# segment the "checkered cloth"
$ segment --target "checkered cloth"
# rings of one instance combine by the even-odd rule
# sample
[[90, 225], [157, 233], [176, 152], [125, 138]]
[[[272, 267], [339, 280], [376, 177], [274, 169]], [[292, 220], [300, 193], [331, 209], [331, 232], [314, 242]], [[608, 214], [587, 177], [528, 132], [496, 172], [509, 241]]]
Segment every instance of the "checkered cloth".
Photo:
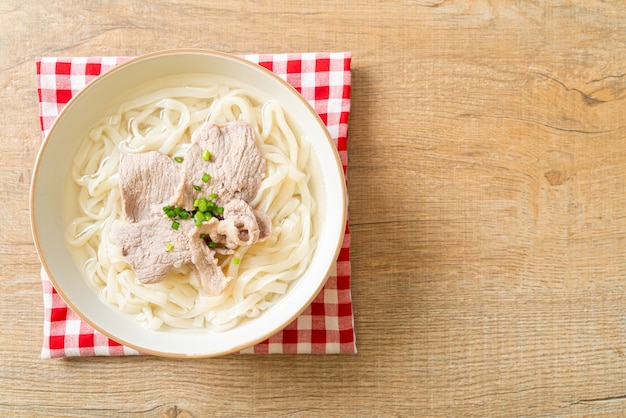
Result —
[[[333, 272], [321, 292], [301, 315], [284, 329], [268, 339], [252, 347], [242, 350], [241, 354], [269, 354], [273, 353], [306, 354], [356, 353], [353, 313], [350, 286], [351, 269], [350, 264], [350, 233], [346, 222], [344, 241]], [[348, 120], [350, 109], [351, 65], [351, 54], [347, 52], [331, 53], [251, 54], [242, 57], [268, 69], [288, 82], [311, 103], [327, 127], [337, 147], [345, 173], [347, 169], [347, 142]], [[140, 354], [135, 350], [111, 340], [89, 326], [65, 304], [42, 269], [44, 305], [44, 339], [41, 357], [46, 359], [63, 357], [100, 355], [109, 356]], [[37, 59], [36, 64], [41, 128], [44, 136], [48, 133], [56, 117], [71, 98], [97, 76], [125, 61], [128, 57], [43, 57]]]

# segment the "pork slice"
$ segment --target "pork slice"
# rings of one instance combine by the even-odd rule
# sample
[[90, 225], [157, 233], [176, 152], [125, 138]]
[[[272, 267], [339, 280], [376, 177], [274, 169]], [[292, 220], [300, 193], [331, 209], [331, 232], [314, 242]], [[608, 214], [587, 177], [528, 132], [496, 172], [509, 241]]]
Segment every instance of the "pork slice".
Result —
[[213, 218], [209, 221], [203, 223], [201, 227], [197, 228], [189, 232], [189, 244], [191, 255], [191, 260], [195, 267], [200, 277], [200, 281], [202, 286], [207, 293], [211, 295], [218, 295], [226, 288], [231, 278], [225, 275], [218, 263], [215, 250], [209, 248], [205, 240], [199, 237], [203, 234], [210, 234], [216, 228], [219, 223], [218, 218]]
[[123, 205], [123, 213], [128, 222], [137, 222], [147, 219], [154, 213], [160, 211], [162, 207], [171, 197], [181, 180], [178, 164], [169, 157], [156, 151], [142, 153], [128, 154], [122, 159], [119, 169], [119, 184]]
[[148, 219], [137, 222], [127, 223], [118, 230], [115, 237], [120, 247], [123, 258], [135, 271], [137, 281], [141, 283], [155, 283], [163, 280], [172, 269], [192, 262], [192, 254], [190, 250], [188, 233], [195, 225], [191, 222], [181, 223], [178, 230], [172, 229], [172, 221], [164, 216], [154, 215]]
[[[188, 210], [192, 210], [194, 200], [200, 197], [205, 197], [213, 193], [219, 195], [214, 201], [221, 206], [235, 198], [250, 202], [255, 196], [265, 173], [265, 162], [255, 141], [254, 131], [246, 122], [232, 122], [225, 125], [207, 124], [194, 133], [192, 140], [192, 144], [187, 151], [182, 167], [182, 179], [171, 201], [173, 205], [181, 206]], [[211, 156], [209, 161], [204, 161], [203, 156], [205, 149], [209, 151]], [[209, 174], [211, 179], [207, 182], [203, 182], [202, 178], [205, 173]]]
[[267, 239], [271, 235], [272, 225], [271, 220], [268, 215], [264, 212], [259, 210], [253, 209], [253, 212], [256, 219], [257, 225], [259, 229], [259, 236], [258, 241], [261, 242]]
[[[164, 279], [171, 270], [186, 264], [193, 264], [199, 274], [201, 283], [207, 293], [217, 295], [225, 289], [230, 281], [219, 266], [216, 254], [232, 254], [239, 245], [250, 245], [266, 238], [271, 232], [271, 220], [262, 212], [253, 210], [248, 203], [255, 197], [265, 172], [265, 162], [256, 144], [253, 130], [245, 122], [233, 122], [223, 126], [208, 124], [196, 132], [182, 164], [177, 163], [167, 156], [156, 152], [128, 155], [121, 161], [119, 173], [124, 216], [128, 222], [117, 232], [116, 237], [124, 259], [133, 268], [140, 283], [155, 283]], [[164, 205], [178, 206], [190, 211], [194, 210], [193, 203], [197, 198], [209, 196], [214, 193], [219, 196], [214, 200], [217, 205], [224, 207], [223, 220], [213, 218], [198, 228], [191, 219], [180, 222], [178, 230], [172, 229], [172, 221], [161, 212]], [[208, 234], [212, 241], [219, 245], [215, 248], [209, 247], [200, 234]], [[212, 154], [208, 161], [202, 155], [207, 151]], [[211, 175], [209, 181], [202, 181], [205, 174]]]
[[[271, 222], [267, 216], [262, 212], [253, 210], [248, 203], [240, 199], [233, 199], [224, 206], [223, 220], [219, 221], [216, 228], [209, 232], [211, 240], [223, 246], [228, 249], [234, 249], [241, 245], [251, 245], [267, 238], [271, 231]], [[258, 225], [260, 219], [262, 226]]]

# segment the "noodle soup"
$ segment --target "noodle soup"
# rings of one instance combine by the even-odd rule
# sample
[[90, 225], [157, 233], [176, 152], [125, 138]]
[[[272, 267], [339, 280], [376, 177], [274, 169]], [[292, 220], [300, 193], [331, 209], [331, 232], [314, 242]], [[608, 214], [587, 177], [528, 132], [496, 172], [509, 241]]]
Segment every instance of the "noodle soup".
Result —
[[[165, 78], [130, 93], [111, 111], [90, 129], [73, 160], [66, 198], [66, 240], [85, 279], [105, 303], [131, 317], [149, 329], [205, 329], [218, 332], [230, 330], [248, 319], [257, 317], [276, 303], [301, 277], [309, 264], [318, 240], [319, 221], [314, 221], [317, 209], [311, 177], [310, 143], [297, 129], [279, 103], [265, 96], [252, 87], [226, 78], [197, 74]], [[268, 239], [247, 247], [239, 247], [234, 254], [219, 256], [219, 264], [226, 275], [233, 278], [224, 292], [213, 297], [203, 293], [194, 267], [189, 265], [173, 269], [164, 281], [153, 284], [139, 284], [131, 267], [125, 263], [114, 237], [115, 233], [124, 223], [117, 171], [124, 155], [155, 150], [172, 157], [183, 154], [190, 145], [191, 135], [205, 123], [223, 124], [236, 120], [244, 121], [254, 129], [256, 142], [266, 162], [266, 173], [251, 206], [266, 213], [272, 221], [272, 233]]]

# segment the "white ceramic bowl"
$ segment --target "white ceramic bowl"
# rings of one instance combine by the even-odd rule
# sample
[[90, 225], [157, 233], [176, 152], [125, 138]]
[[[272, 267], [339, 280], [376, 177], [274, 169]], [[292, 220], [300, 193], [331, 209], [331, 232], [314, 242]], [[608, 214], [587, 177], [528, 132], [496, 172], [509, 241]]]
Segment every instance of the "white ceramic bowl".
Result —
[[[332, 140], [323, 123], [309, 104], [287, 83], [262, 67], [231, 55], [200, 50], [175, 50], [152, 53], [130, 60], [97, 78], [73, 98], [59, 115], [42, 145], [35, 164], [30, 194], [31, 223], [34, 239], [42, 264], [59, 294], [72, 309], [94, 328], [116, 341], [144, 353], [172, 357], [208, 357], [232, 353], [260, 342], [282, 329], [297, 317], [310, 303], [323, 287], [331, 271], [341, 246], [346, 218], [346, 192], [342, 166]], [[75, 264], [64, 238], [63, 205], [64, 190], [72, 158], [90, 127], [109, 110], [112, 104], [135, 86], [166, 77], [191, 73], [204, 73], [244, 80], [280, 102], [307, 137], [311, 138], [315, 188], [313, 192], [319, 207], [316, 221], [320, 224], [319, 242], [307, 271], [279, 302], [261, 315], [225, 332], [193, 331], [177, 331], [175, 335], [168, 331], [152, 331], [104, 304], [82, 276]]]

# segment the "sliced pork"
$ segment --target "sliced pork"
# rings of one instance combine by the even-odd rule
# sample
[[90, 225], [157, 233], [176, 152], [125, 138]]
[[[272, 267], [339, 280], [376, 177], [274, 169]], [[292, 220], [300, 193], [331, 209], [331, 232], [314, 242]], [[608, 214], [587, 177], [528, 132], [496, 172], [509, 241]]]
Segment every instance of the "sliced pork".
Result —
[[[194, 133], [191, 146], [186, 153], [182, 167], [182, 179], [172, 201], [173, 205], [183, 207], [188, 210], [192, 210], [194, 200], [210, 193], [217, 193], [216, 203], [223, 205], [235, 198], [250, 202], [255, 196], [257, 192], [265, 171], [265, 162], [256, 143], [254, 133], [251, 127], [244, 122], [233, 122], [223, 126], [212, 124], [206, 125]], [[201, 179], [208, 173], [210, 180], [205, 182]]]
[[203, 223], [202, 227], [196, 228], [189, 233], [189, 246], [191, 254], [191, 261], [194, 265], [199, 275], [202, 286], [210, 295], [216, 295], [222, 292], [226, 287], [231, 279], [224, 274], [217, 261], [214, 250], [208, 246], [206, 240], [200, 237], [203, 236], [216, 227], [219, 222], [216, 218], [212, 218], [210, 221]]
[[[123, 213], [127, 223], [115, 234], [125, 261], [133, 268], [139, 283], [155, 283], [164, 279], [173, 268], [192, 263], [198, 272], [202, 286], [209, 295], [221, 294], [231, 280], [220, 268], [216, 254], [233, 254], [238, 246], [249, 245], [265, 240], [271, 234], [271, 221], [265, 213], [254, 209], [248, 204], [256, 195], [265, 171], [265, 163], [255, 141], [254, 131], [244, 122], [233, 122], [224, 126], [208, 125], [193, 134], [192, 143], [180, 164], [167, 156], [156, 152], [126, 155], [122, 160], [119, 171], [121, 196], [123, 201]], [[196, 199], [209, 197], [217, 209], [199, 222], [194, 217], [200, 209], [194, 206]]]
[[119, 175], [120, 188], [123, 205], [123, 213], [128, 222], [136, 222], [149, 218], [160, 211], [163, 204], [169, 200], [176, 190], [181, 181], [181, 177], [178, 164], [169, 157], [158, 152], [149, 152], [126, 155], [122, 160], [118, 171]]
[[186, 222], [177, 230], [172, 229], [172, 222], [167, 217], [159, 216], [155, 216], [138, 222], [129, 222], [116, 232], [116, 238], [122, 254], [126, 262], [133, 267], [138, 283], [155, 283], [163, 280], [173, 268], [182, 266], [192, 262], [192, 255], [190, 251], [188, 234], [195, 225]]
[[271, 226], [271, 222], [267, 216], [262, 212], [253, 210], [248, 203], [240, 199], [233, 199], [224, 206], [224, 218], [210, 234], [211, 240], [229, 249], [234, 249], [242, 245], [251, 245], [268, 237]]

